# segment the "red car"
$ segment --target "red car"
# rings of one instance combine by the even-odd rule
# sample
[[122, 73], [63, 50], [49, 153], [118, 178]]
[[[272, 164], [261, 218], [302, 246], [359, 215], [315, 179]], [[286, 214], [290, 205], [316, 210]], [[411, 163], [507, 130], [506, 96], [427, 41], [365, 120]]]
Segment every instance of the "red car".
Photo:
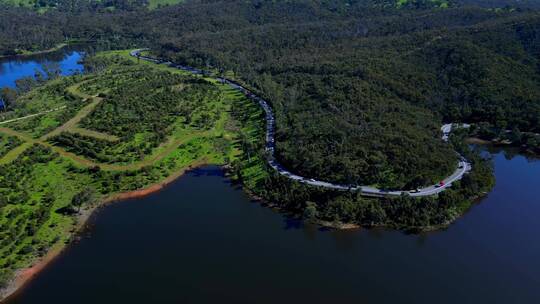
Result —
[[440, 183], [435, 185], [435, 187], [440, 188], [438, 187], [443, 187], [445, 185], [444, 181], [440, 181]]

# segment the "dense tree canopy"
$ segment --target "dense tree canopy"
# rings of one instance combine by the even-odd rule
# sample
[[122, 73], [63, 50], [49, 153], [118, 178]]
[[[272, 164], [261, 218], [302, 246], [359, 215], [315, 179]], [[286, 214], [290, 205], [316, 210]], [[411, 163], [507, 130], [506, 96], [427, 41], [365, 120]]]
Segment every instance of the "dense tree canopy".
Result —
[[[14, 90], [2, 90], [0, 97], [7, 102], [7, 115], [24, 115], [64, 105], [68, 108], [35, 118], [10, 123], [7, 127], [26, 134], [40, 144], [5, 135], [0, 137], [0, 158], [22, 153], [0, 167], [0, 287], [8, 280], [14, 270], [28, 265], [32, 257], [69, 238], [74, 213], [106, 195], [138, 189], [162, 181], [173, 173], [204, 162], [230, 165], [232, 177], [256, 195], [308, 219], [427, 230], [449, 224], [472, 205], [472, 200], [494, 186], [490, 163], [464, 143], [465, 130], [453, 133], [448, 143], [441, 140], [440, 124], [452, 121], [473, 123], [470, 135], [528, 146], [540, 147], [540, 15], [534, 1], [488, 0], [309, 0], [287, 1], [261, 0], [190, 0], [180, 5], [149, 11], [146, 1], [39, 0], [34, 10], [11, 6], [0, 6], [0, 56], [29, 53], [54, 48], [64, 43], [91, 42], [90, 50], [150, 47], [153, 54], [183, 64], [197, 66], [237, 80], [270, 102], [276, 115], [276, 155], [287, 168], [302, 175], [342, 183], [373, 184], [383, 188], [412, 188], [433, 183], [455, 170], [458, 152], [472, 162], [473, 171], [440, 195], [416, 199], [406, 195], [395, 198], [363, 198], [356, 193], [332, 191], [291, 181], [269, 169], [265, 152], [263, 113], [257, 104], [225, 86], [204, 80], [135, 64], [137, 60], [111, 56], [86, 58], [87, 75], [56, 79], [40, 86], [56, 74], [53, 66], [42, 80], [23, 79]], [[95, 108], [83, 115], [78, 128], [57, 129], [95, 101]], [[59, 129], [44, 141], [36, 140]]]
[[[401, 187], [432, 182], [449, 173], [456, 163], [452, 148], [440, 141], [439, 126], [445, 121], [482, 122], [500, 130], [515, 129], [540, 133], [540, 95], [538, 62], [540, 53], [540, 14], [526, 5], [516, 8], [493, 5], [489, 8], [468, 6], [482, 1], [449, 1], [449, 6], [404, 5], [405, 1], [349, 1], [259, 1], [188, 1], [184, 4], [153, 11], [142, 9], [122, 9], [111, 13], [88, 7], [68, 13], [61, 9], [39, 15], [20, 9], [9, 9], [0, 24], [7, 39], [0, 39], [0, 50], [7, 54], [15, 48], [31, 49], [49, 47], [66, 39], [90, 40], [110, 48], [121, 48], [138, 45], [151, 46], [158, 55], [186, 64], [233, 72], [235, 77], [257, 91], [272, 103], [277, 115], [277, 155], [288, 167], [301, 174], [340, 182], [376, 184], [386, 187]], [[21, 25], [21, 19], [35, 18], [34, 27]]]

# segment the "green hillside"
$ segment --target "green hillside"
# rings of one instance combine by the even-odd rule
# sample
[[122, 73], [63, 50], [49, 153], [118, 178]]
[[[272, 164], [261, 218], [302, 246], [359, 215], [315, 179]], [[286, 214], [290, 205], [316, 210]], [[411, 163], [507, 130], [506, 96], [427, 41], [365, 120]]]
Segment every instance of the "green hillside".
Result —
[[[242, 153], [237, 143], [239, 132], [248, 132], [231, 116], [235, 111], [251, 111], [244, 106], [252, 104], [243, 95], [212, 80], [146, 63], [138, 63], [125, 52], [108, 52], [89, 59], [86, 64], [90, 68], [100, 65], [100, 69], [91, 74], [56, 79], [19, 98], [17, 112], [38, 111], [63, 104], [59, 110], [1, 125], [0, 130], [0, 234], [0, 288], [4, 287], [15, 270], [26, 267], [49, 250], [61, 247], [69, 240], [82, 218], [98, 206], [103, 200], [124, 192], [145, 188], [175, 177], [190, 167], [205, 164], [221, 165], [234, 160]], [[254, 115], [243, 122], [246, 127], [258, 116]]]
[[[455, 170], [457, 160], [456, 149], [468, 154], [459, 136], [447, 143], [441, 140], [441, 124], [449, 122], [473, 123], [474, 135], [490, 138], [512, 138], [511, 143], [520, 148], [539, 146], [535, 133], [540, 133], [540, 12], [527, 9], [496, 9], [453, 4], [444, 9], [431, 6], [412, 6], [405, 2], [398, 8], [395, 1], [309, 0], [287, 1], [269, 1], [218, 0], [214, 1], [189, 1], [162, 10], [81, 8], [79, 14], [63, 10], [42, 14], [29, 10], [10, 8], [0, 11], [0, 54], [9, 54], [15, 50], [50, 49], [67, 38], [93, 41], [95, 49], [122, 49], [149, 46], [154, 55], [180, 63], [230, 75], [267, 100], [272, 105], [276, 119], [276, 158], [288, 169], [303, 176], [336, 183], [371, 185], [386, 189], [408, 189], [436, 183]], [[366, 209], [368, 203], [354, 195], [329, 193], [300, 185], [274, 175], [269, 167], [240, 162], [233, 165], [240, 180], [258, 195], [301, 214], [309, 202], [316, 203], [325, 218], [331, 218], [333, 213], [360, 224], [403, 226], [432, 226], [450, 222], [471, 204], [471, 198], [488, 189], [492, 182], [489, 166], [472, 153], [467, 157], [474, 160], [473, 171], [463, 183], [441, 196], [427, 199], [374, 202], [379, 211], [375, 219]], [[105, 140], [90, 140], [99, 124], [115, 130], [107, 121], [100, 121], [92, 131], [73, 136], [55, 134], [54, 141], [75, 153], [87, 153], [92, 161], [131, 161], [148, 147], [137, 146], [137, 138], [120, 148]], [[265, 159], [264, 145], [250, 145], [249, 159]], [[100, 109], [105, 118], [116, 117], [111, 109]], [[68, 143], [77, 143], [76, 148], [70, 148]], [[115, 136], [121, 139], [125, 134], [119, 132]], [[45, 127], [33, 132], [45, 132]]]

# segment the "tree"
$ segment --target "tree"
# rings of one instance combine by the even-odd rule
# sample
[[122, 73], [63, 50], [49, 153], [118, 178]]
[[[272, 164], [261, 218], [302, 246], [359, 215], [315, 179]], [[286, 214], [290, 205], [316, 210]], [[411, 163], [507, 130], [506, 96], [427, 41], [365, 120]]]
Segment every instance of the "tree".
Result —
[[6, 109], [15, 107], [14, 106], [17, 98], [17, 92], [9, 87], [5, 87], [1, 89], [0, 94], [0, 99], [4, 101]]
[[307, 221], [312, 221], [318, 218], [319, 214], [317, 208], [317, 204], [313, 202], [306, 202], [306, 207], [305, 207], [303, 215], [304, 219], [309, 220]]
[[80, 208], [84, 205], [88, 205], [94, 203], [96, 199], [95, 189], [88, 187], [87, 187], [83, 189], [83, 190], [73, 196], [71, 203], [72, 208], [77, 210], [77, 212], [80, 212]]
[[42, 204], [46, 206], [51, 206], [53, 202], [54, 202], [56, 198], [53, 192], [51, 191], [47, 191], [41, 199]]
[[24, 93], [29, 91], [36, 86], [37, 82], [37, 81], [34, 77], [28, 76], [30, 77], [24, 77], [19, 79], [15, 81], [15, 84], [18, 92], [20, 93]]
[[61, 68], [59, 63], [57, 62], [52, 61], [48, 61], [42, 64], [42, 66], [43, 70], [45, 74], [46, 80], [49, 80], [58, 78], [61, 74]]

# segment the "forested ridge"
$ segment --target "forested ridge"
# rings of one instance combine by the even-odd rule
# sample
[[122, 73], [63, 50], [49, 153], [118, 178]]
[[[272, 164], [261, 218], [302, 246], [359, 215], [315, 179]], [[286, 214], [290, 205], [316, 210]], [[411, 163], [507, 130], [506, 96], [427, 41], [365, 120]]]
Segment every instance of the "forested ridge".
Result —
[[[535, 133], [539, 133], [540, 109], [539, 63], [540, 55], [540, 14], [530, 2], [498, 1], [488, 5], [482, 1], [432, 1], [392, 1], [388, 0], [336, 1], [303, 0], [299, 1], [193, 1], [153, 11], [138, 7], [110, 11], [89, 7], [74, 1], [70, 10], [63, 7], [40, 14], [17, 8], [7, 8], [1, 12], [7, 16], [0, 20], [0, 27], [5, 38], [0, 40], [0, 53], [11, 54], [16, 49], [44, 49], [66, 41], [88, 41], [105, 48], [151, 47], [154, 54], [181, 63], [210, 69], [241, 81], [271, 103], [276, 113], [276, 156], [292, 171], [307, 176], [340, 183], [371, 184], [386, 188], [411, 188], [436, 182], [454, 170], [457, 158], [453, 146], [440, 140], [441, 123], [454, 121], [478, 124], [496, 136], [510, 130], [528, 134], [522, 144], [534, 145]], [[19, 24], [14, 28], [9, 20], [35, 18], [35, 26]], [[31, 35], [44, 27], [42, 36]], [[10, 37], [25, 37], [19, 41]]]
[[[124, 8], [118, 0], [111, 10], [111, 2], [61, 1], [45, 11], [9, 6], [0, 8], [0, 55], [24, 54], [58, 47], [61, 43], [88, 42], [87, 73], [59, 79], [52, 68], [38, 81], [18, 81], [15, 90], [2, 90], [1, 97], [6, 101], [8, 118], [66, 105], [65, 109], [5, 125], [0, 146], [0, 288], [12, 277], [12, 271], [25, 267], [56, 245], [69, 240], [80, 208], [93, 208], [98, 200], [111, 194], [139, 189], [164, 180], [175, 172], [204, 163], [227, 165], [231, 177], [256, 196], [306, 219], [338, 226], [341, 222], [419, 230], [444, 227], [466, 211], [476, 198], [488, 192], [494, 183], [490, 161], [468, 147], [464, 140], [469, 135], [531, 147], [537, 151], [540, 144], [540, 16], [532, 2], [498, 1], [491, 6], [480, 0], [446, 1], [393, 1], [387, 0], [341, 1], [306, 0], [290, 1], [191, 0], [179, 5], [153, 10], [130, 0]], [[435, 183], [456, 169], [458, 152], [472, 162], [472, 171], [441, 194], [429, 197], [365, 198], [356, 193], [322, 189], [295, 182], [269, 168], [265, 151], [264, 115], [260, 107], [240, 93], [208, 77], [194, 77], [186, 73], [130, 58], [127, 51], [94, 54], [93, 49], [124, 49], [149, 47], [152, 54], [178, 63], [199, 67], [238, 81], [272, 104], [276, 119], [276, 156], [290, 171], [309, 177], [339, 183], [375, 185], [384, 189], [414, 188]], [[441, 140], [441, 126], [445, 122], [471, 123], [473, 127], [453, 132], [448, 143]], [[76, 124], [66, 123], [80, 115]]]
[[[291, 168], [305, 175], [347, 182], [369, 182], [398, 187], [412, 180], [425, 183], [452, 165], [451, 153], [435, 139], [440, 121], [486, 122], [501, 130], [514, 128], [536, 132], [539, 126], [538, 55], [538, 13], [531, 12], [496, 11], [466, 7], [443, 10], [387, 10], [373, 7], [357, 12], [354, 7], [344, 11], [321, 8], [321, 13], [304, 3], [292, 5], [269, 4], [254, 8], [233, 9], [229, 12], [241, 11], [251, 24], [236, 30], [210, 30], [163, 38], [159, 55], [192, 65], [217, 67], [237, 72], [236, 76], [255, 88], [272, 103], [277, 113], [277, 156]], [[288, 9], [302, 12], [295, 15], [280, 14], [281, 22], [269, 22], [273, 12]], [[297, 18], [311, 20], [299, 24]], [[430, 164], [440, 172], [430, 171]], [[316, 16], [305, 17], [308, 12]]]

